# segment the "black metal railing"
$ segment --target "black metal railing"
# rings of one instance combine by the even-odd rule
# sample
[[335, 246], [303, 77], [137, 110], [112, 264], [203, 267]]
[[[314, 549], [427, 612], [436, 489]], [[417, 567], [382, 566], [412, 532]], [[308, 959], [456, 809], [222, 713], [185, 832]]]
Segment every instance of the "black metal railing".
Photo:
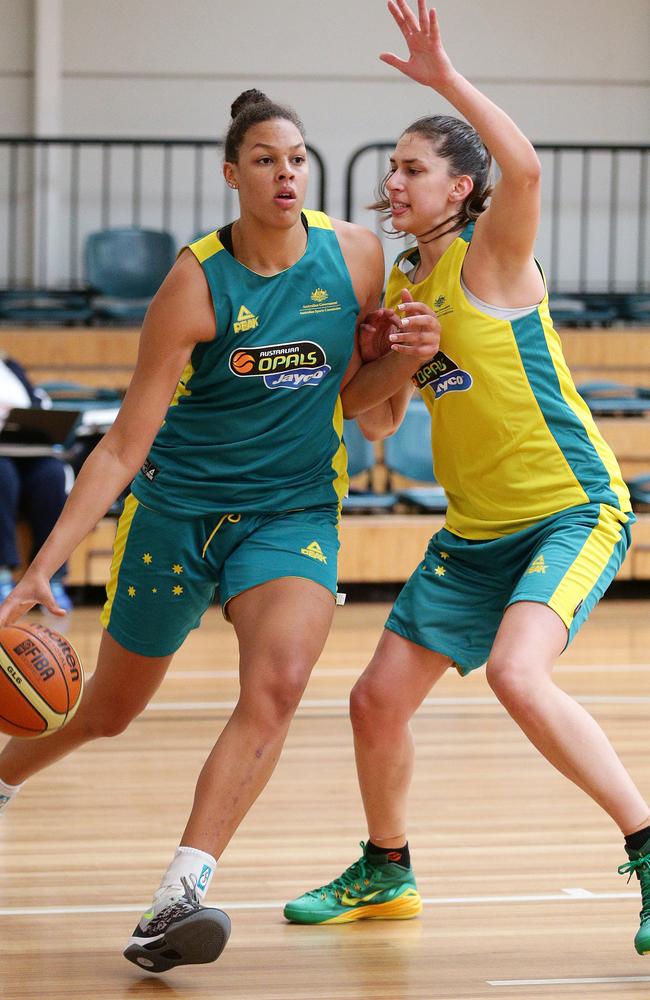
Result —
[[[173, 234], [179, 246], [200, 233], [232, 219], [236, 212], [236, 198], [222, 180], [220, 157], [224, 148], [221, 140], [193, 139], [141, 139], [94, 137], [83, 138], [0, 136], [0, 232], [7, 235], [0, 239], [0, 288], [78, 288], [84, 285], [82, 253], [87, 234], [98, 229], [128, 225], [167, 230]], [[323, 158], [316, 148], [308, 146], [312, 167], [308, 203], [324, 211], [326, 200], [326, 171]]]
[[[543, 172], [542, 216], [536, 251], [546, 270], [551, 291], [558, 293], [642, 293], [650, 291], [650, 230], [648, 222], [650, 144], [588, 144], [540, 143], [535, 147], [542, 162]], [[380, 217], [366, 208], [388, 167], [388, 156], [395, 146], [394, 142], [383, 141], [365, 145], [351, 155], [345, 170], [345, 218], [374, 227], [385, 243], [387, 257], [394, 256], [398, 250], [382, 230]]]

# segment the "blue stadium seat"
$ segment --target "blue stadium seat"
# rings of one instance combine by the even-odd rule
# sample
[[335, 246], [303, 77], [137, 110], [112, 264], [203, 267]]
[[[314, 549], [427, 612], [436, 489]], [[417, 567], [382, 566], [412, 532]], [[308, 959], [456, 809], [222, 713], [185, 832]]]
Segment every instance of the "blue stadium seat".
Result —
[[650, 293], [638, 293], [623, 296], [622, 318], [631, 322], [642, 323], [646, 323], [650, 322]]
[[75, 291], [39, 288], [25, 288], [0, 291], [0, 319], [11, 323], [42, 324], [51, 324], [68, 326], [86, 324], [91, 320], [93, 313], [88, 293], [82, 290]]
[[549, 308], [554, 324], [568, 326], [610, 326], [619, 318], [619, 311], [616, 305], [605, 297], [594, 297], [577, 295], [552, 293], [549, 297]]
[[370, 477], [371, 471], [375, 464], [375, 457], [373, 445], [364, 436], [355, 420], [345, 420], [343, 435], [348, 457], [348, 472], [351, 477], [367, 473], [368, 478], [367, 489], [363, 490], [351, 488], [349, 496], [343, 500], [343, 510], [347, 513], [372, 513], [390, 510], [394, 505], [397, 499], [393, 493], [381, 493], [370, 490], [371, 482]]
[[96, 296], [93, 300], [94, 313], [102, 318], [131, 322], [140, 322], [144, 317], [147, 306], [175, 261], [175, 242], [169, 232], [129, 227], [104, 230], [88, 235], [85, 248], [85, 259], [87, 279]]
[[119, 407], [123, 397], [123, 393], [119, 389], [94, 387], [79, 382], [59, 380], [40, 382], [38, 388], [47, 394], [53, 408], [67, 408], [73, 405], [80, 410], [95, 409], [102, 409], [113, 406]]
[[650, 474], [646, 474], [627, 480], [627, 484], [629, 489], [634, 509], [646, 508], [650, 507]]
[[650, 411], [650, 389], [611, 381], [589, 381], [577, 386], [578, 391], [587, 404], [594, 415], [643, 416]]
[[422, 512], [437, 513], [446, 511], [447, 499], [442, 487], [436, 484], [431, 455], [431, 436], [430, 417], [424, 402], [417, 397], [411, 401], [401, 425], [393, 435], [386, 439], [384, 446], [384, 461], [389, 474], [395, 473], [431, 485], [427, 487], [414, 487], [396, 490], [398, 500]]

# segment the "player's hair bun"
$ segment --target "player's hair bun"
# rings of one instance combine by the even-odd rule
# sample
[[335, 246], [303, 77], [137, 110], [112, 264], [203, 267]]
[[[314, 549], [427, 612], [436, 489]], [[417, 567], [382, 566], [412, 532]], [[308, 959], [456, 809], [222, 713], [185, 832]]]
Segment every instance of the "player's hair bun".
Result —
[[250, 105], [266, 103], [271, 103], [266, 94], [254, 88], [245, 91], [240, 94], [231, 105], [231, 118], [234, 119], [240, 114], [243, 109]]

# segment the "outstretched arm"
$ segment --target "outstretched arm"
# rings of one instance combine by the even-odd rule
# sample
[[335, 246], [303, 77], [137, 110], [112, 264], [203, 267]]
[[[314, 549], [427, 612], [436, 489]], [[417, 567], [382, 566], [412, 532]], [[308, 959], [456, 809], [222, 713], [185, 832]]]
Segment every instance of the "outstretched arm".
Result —
[[214, 334], [214, 316], [206, 284], [199, 265], [190, 253], [186, 252], [177, 261], [150, 306], [143, 325], [136, 368], [116, 421], [85, 462], [55, 527], [21, 580], [0, 608], [0, 626], [11, 623], [39, 602], [54, 614], [63, 615], [52, 596], [49, 584], [50, 578], [97, 523], [119, 494], [131, 481], [140, 467], [162, 422], [183, 370], [197, 341], [210, 339]]
[[[410, 51], [406, 61], [391, 53], [381, 53], [380, 59], [421, 84], [432, 88], [449, 102], [476, 130], [499, 165], [501, 176], [493, 191], [490, 206], [479, 218], [464, 271], [465, 280], [476, 294], [496, 304], [509, 304], [494, 302], [494, 282], [512, 295], [513, 279], [525, 298], [531, 285], [543, 296], [543, 284], [532, 257], [539, 219], [541, 171], [539, 160], [532, 145], [506, 113], [479, 91], [455, 69], [443, 46], [435, 9], [428, 10], [426, 0], [418, 0], [418, 17], [404, 0], [389, 0], [388, 7]], [[478, 287], [474, 272], [485, 271], [486, 265], [490, 271], [490, 288]]]

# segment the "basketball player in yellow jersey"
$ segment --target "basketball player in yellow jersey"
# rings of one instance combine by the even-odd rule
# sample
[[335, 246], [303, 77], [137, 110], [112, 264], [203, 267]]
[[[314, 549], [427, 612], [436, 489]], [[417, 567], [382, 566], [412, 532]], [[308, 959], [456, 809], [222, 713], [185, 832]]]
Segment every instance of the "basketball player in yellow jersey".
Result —
[[[553, 665], [615, 575], [629, 545], [630, 502], [616, 462], [572, 384], [549, 314], [545, 281], [533, 254], [540, 209], [540, 164], [532, 146], [509, 117], [456, 72], [442, 46], [435, 12], [419, 0], [417, 18], [404, 0], [387, 4], [409, 48], [408, 62], [386, 52], [382, 60], [447, 99], [466, 120], [442, 116], [423, 118], [406, 129], [397, 143], [378, 207], [389, 215], [395, 230], [416, 237], [418, 247], [399, 256], [388, 283], [385, 310], [374, 317], [377, 339], [397, 344], [410, 324], [411, 298], [430, 304], [441, 324], [440, 352], [423, 364], [413, 379], [431, 413], [434, 465], [449, 500], [446, 527], [434, 536], [421, 563], [397, 599], [373, 659], [353, 689], [351, 703], [357, 765], [370, 836], [362, 857], [336, 880], [289, 903], [284, 915], [300, 923], [344, 922], [365, 917], [414, 917], [422, 907], [410, 864], [406, 835], [406, 807], [414, 755], [408, 722], [435, 682], [454, 664], [463, 675], [487, 662], [487, 678], [495, 694], [539, 751], [611, 816], [623, 833], [629, 861], [619, 870], [638, 873], [644, 904], [635, 944], [639, 953], [650, 953], [650, 810], [595, 720], [551, 680]], [[396, 429], [391, 408], [380, 404], [360, 416], [368, 437], [383, 437]], [[488, 208], [490, 153], [501, 168]]]

